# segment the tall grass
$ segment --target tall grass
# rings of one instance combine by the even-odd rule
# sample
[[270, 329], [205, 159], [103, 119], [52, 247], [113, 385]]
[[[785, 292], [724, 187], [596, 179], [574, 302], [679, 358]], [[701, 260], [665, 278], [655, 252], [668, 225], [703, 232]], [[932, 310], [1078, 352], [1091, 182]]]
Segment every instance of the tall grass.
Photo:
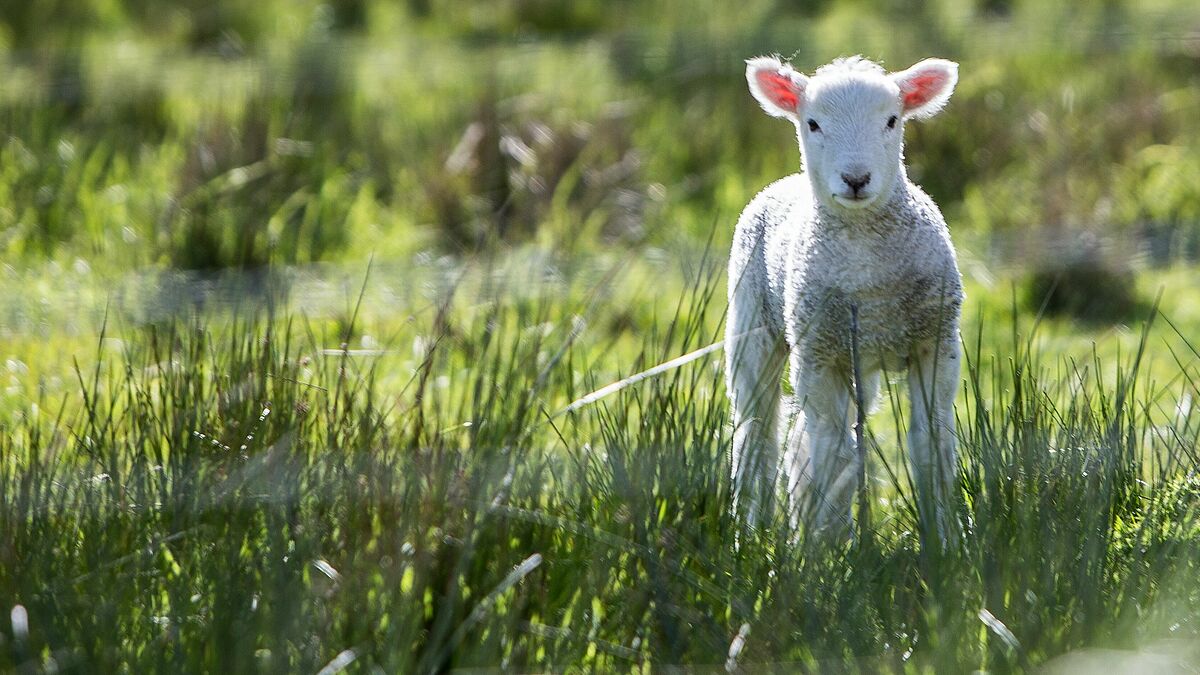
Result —
[[869, 431], [873, 530], [845, 544], [813, 541], [784, 518], [740, 538], [731, 517], [727, 417], [719, 354], [652, 378], [567, 415], [554, 413], [600, 385], [711, 342], [719, 325], [719, 278], [706, 264], [673, 310], [649, 323], [630, 349], [627, 332], [610, 328], [623, 310], [603, 290], [537, 293], [538, 279], [509, 283], [485, 268], [480, 284], [461, 279], [381, 351], [350, 350], [362, 318], [354, 307], [337, 326], [279, 316], [184, 318], [126, 330], [123, 352], [77, 368], [77, 392], [65, 404], [36, 406], [0, 424], [0, 600], [12, 620], [0, 620], [0, 667], [34, 671], [427, 671], [462, 668], [625, 670], [674, 664], [822, 671], [1020, 671], [1068, 652], [1097, 649], [1139, 650], [1137, 658], [1200, 663], [1200, 479], [1195, 475], [1198, 422], [1187, 403], [1195, 388], [1195, 367], [1181, 351], [1176, 380], [1154, 383], [1140, 367], [1142, 351], [1113, 364], [1061, 362], [1039, 356], [1020, 338], [1003, 354], [971, 344], [960, 413], [960, 540], [951, 547], [927, 546], [895, 439], [902, 436], [901, 392], [890, 391]]

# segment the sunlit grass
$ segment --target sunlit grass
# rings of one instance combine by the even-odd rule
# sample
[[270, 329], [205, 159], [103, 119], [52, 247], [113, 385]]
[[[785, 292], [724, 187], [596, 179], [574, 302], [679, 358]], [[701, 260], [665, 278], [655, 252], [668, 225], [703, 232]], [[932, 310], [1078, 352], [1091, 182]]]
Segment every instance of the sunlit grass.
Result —
[[9, 409], [0, 436], [0, 598], [27, 611], [29, 634], [0, 631], [4, 662], [104, 670], [319, 669], [343, 653], [357, 668], [407, 671], [471, 666], [628, 668], [643, 664], [724, 664], [737, 635], [744, 635], [737, 662], [944, 671], [1021, 668], [1076, 649], [1143, 649], [1189, 660], [1200, 656], [1163, 640], [1195, 639], [1200, 546], [1194, 413], [1168, 406], [1195, 381], [1195, 354], [1174, 367], [1183, 377], [1162, 393], [1147, 386], [1153, 341], [1172, 337], [1156, 323], [1145, 354], [1097, 341], [1099, 379], [1079, 373], [1096, 365], [1028, 349], [1029, 316], [1012, 324], [970, 324], [964, 333], [971, 360], [960, 405], [963, 540], [943, 553], [915, 521], [904, 461], [897, 454], [889, 398], [870, 421], [875, 529], [866, 537], [830, 548], [779, 521], [735, 545], [727, 469], [728, 429], [719, 353], [626, 389], [570, 415], [553, 417], [566, 403], [613, 380], [709, 343], [719, 334], [723, 284], [715, 261], [690, 267], [625, 262], [625, 282], [605, 281], [605, 272], [531, 274], [526, 263], [441, 270], [410, 286], [380, 272], [345, 274], [330, 315], [306, 318], [299, 307], [269, 317], [259, 302], [135, 325], [111, 315], [104, 342], [81, 355], [61, 404]]

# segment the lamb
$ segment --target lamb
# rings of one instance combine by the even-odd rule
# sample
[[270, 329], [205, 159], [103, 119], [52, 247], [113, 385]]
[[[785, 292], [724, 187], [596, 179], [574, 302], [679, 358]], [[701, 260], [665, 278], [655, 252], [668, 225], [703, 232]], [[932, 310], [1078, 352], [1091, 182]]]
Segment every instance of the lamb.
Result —
[[[748, 88], [767, 114], [794, 122], [801, 149], [801, 172], [775, 181], [750, 201], [737, 222], [729, 267], [726, 380], [733, 411], [732, 474], [736, 511], [752, 526], [771, 518], [778, 489], [785, 486], [792, 520], [803, 518], [819, 531], [848, 533], [862, 466], [851, 432], [859, 400], [870, 402], [878, 391], [880, 374], [907, 371], [911, 403], [907, 444], [920, 517], [944, 538], [949, 537], [957, 472], [953, 404], [960, 378], [959, 318], [964, 292], [946, 223], [934, 202], [908, 178], [902, 155], [904, 122], [931, 116], [944, 107], [957, 81], [957, 63], [927, 58], [904, 71], [889, 74], [879, 65], [861, 57], [839, 58], [807, 77], [773, 56], [747, 60]], [[853, 375], [851, 318], [854, 312], [861, 381]], [[780, 379], [786, 362], [793, 395], [784, 397]]]

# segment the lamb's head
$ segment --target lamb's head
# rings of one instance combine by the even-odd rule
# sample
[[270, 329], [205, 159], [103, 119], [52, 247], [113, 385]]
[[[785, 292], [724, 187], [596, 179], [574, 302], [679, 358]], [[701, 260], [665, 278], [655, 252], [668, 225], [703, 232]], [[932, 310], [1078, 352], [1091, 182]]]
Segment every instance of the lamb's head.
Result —
[[805, 171], [816, 195], [823, 203], [846, 209], [865, 208], [892, 194], [897, 176], [902, 175], [903, 122], [908, 119], [929, 117], [939, 111], [950, 97], [957, 80], [957, 64], [943, 59], [927, 59], [902, 72], [887, 74], [881, 66], [860, 57], [840, 59], [820, 68], [809, 78], [773, 56], [747, 60], [747, 78], [751, 92], [769, 115], [790, 119], [797, 127]]

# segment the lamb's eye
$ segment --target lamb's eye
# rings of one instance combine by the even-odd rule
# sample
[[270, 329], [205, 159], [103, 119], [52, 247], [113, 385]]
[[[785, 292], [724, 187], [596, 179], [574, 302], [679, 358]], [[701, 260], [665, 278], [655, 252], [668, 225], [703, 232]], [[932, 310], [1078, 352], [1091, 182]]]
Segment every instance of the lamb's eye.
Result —
[[814, 120], [810, 118], [806, 121], [811, 132], [819, 132], [820, 128], [819, 124]]
[[897, 115], [892, 115], [887, 122], [887, 129], [894, 129], [897, 121]]

